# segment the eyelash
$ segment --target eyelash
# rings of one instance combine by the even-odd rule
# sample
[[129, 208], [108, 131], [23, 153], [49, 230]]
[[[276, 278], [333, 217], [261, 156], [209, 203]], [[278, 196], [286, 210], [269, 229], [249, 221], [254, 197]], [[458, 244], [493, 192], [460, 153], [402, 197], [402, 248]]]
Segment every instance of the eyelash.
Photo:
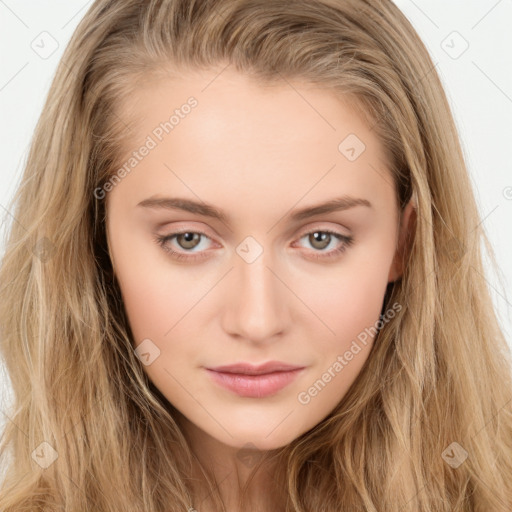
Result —
[[[175, 251], [165, 244], [180, 234], [190, 233], [197, 234], [210, 238], [207, 234], [201, 231], [184, 230], [168, 235], [156, 235], [154, 238], [155, 242], [167, 253], [177, 260], [184, 260], [195, 261], [204, 258], [204, 256], [191, 256], [186, 253]], [[326, 233], [334, 236], [343, 242], [341, 246], [326, 253], [319, 251], [313, 251], [319, 253], [311, 257], [316, 260], [333, 258], [339, 255], [352, 245], [354, 240], [352, 236], [347, 236], [328, 229], [317, 229], [304, 233], [299, 239], [299, 240], [314, 233]]]

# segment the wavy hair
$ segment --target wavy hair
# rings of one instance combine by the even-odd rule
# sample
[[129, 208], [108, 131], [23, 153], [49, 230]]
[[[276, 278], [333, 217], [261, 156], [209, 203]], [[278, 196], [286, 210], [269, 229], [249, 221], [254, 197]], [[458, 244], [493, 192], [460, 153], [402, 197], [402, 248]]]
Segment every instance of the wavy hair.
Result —
[[[497, 266], [481, 223], [452, 113], [433, 62], [412, 25], [390, 0], [96, 0], [79, 24], [59, 64], [34, 134], [20, 185], [9, 207], [15, 220], [8, 227], [0, 273], [0, 348], [14, 392], [0, 446], [3, 475], [0, 491], [0, 509], [5, 512], [38, 511], [156, 512], [186, 510], [194, 503], [189, 470], [195, 459], [176, 421], [175, 410], [148, 379], [136, 353], [109, 255], [105, 229], [105, 203], [92, 192], [107, 182], [121, 163], [122, 150], [134, 134], [135, 120], [122, 120], [119, 108], [143, 82], [192, 69], [231, 66], [264, 85], [296, 78], [357, 99], [362, 114], [388, 150], [390, 171], [394, 177], [400, 211], [410, 199], [415, 203], [416, 216], [402, 278], [389, 285], [384, 302], [404, 305], [382, 328], [358, 377], [336, 408], [319, 424], [271, 455], [278, 463], [275, 482], [287, 495], [286, 512], [333, 512], [341, 510], [377, 512], [487, 512], [512, 510], [512, 358], [494, 311], [482, 263], [482, 241]], [[205, 484], [214, 489], [211, 475], [204, 471]], [[216, 495], [218, 510], [226, 510]]]

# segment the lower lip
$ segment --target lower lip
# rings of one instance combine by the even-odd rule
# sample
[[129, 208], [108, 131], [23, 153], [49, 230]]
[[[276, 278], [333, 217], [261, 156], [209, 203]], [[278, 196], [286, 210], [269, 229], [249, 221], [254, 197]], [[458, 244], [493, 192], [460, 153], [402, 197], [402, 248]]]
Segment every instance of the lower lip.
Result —
[[227, 373], [219, 372], [207, 369], [213, 380], [221, 386], [243, 397], [247, 397], [260, 398], [270, 396], [275, 394], [292, 382], [304, 368], [295, 369], [295, 370], [275, 372], [259, 375], [251, 375]]

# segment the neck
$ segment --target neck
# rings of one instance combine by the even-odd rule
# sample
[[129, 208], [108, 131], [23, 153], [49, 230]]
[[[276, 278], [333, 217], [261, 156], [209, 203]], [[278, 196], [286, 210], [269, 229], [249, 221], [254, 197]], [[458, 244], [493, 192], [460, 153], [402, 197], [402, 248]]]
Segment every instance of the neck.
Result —
[[[177, 420], [192, 450], [196, 463], [191, 472], [193, 502], [191, 512], [218, 512], [221, 502], [227, 512], [237, 512], [243, 509], [244, 512], [277, 512], [284, 511], [285, 495], [282, 489], [277, 489], [275, 481], [275, 467], [273, 462], [269, 462], [263, 457], [270, 454], [251, 447], [249, 443], [242, 448], [228, 446], [218, 441], [199, 428], [179, 413]], [[207, 484], [208, 479], [213, 482], [214, 490]]]

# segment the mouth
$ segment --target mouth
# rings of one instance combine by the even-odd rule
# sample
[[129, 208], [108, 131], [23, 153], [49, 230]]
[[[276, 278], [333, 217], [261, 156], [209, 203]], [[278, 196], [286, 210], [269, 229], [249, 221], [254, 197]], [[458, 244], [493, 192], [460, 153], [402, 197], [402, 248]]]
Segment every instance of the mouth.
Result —
[[253, 368], [248, 368], [247, 365], [232, 365], [228, 367], [206, 368], [206, 370], [214, 382], [218, 385], [240, 396], [244, 397], [261, 398], [274, 395], [290, 384], [304, 371], [305, 367], [300, 367], [281, 364], [280, 369], [276, 369], [279, 365], [274, 365], [273, 369], [268, 370], [272, 366]]
[[271, 361], [257, 365], [247, 362], [241, 362], [229, 365], [220, 366], [208, 368], [207, 369], [219, 372], [249, 375], [256, 375], [267, 374], [276, 372], [289, 371], [304, 368], [304, 366], [293, 365], [279, 361]]

